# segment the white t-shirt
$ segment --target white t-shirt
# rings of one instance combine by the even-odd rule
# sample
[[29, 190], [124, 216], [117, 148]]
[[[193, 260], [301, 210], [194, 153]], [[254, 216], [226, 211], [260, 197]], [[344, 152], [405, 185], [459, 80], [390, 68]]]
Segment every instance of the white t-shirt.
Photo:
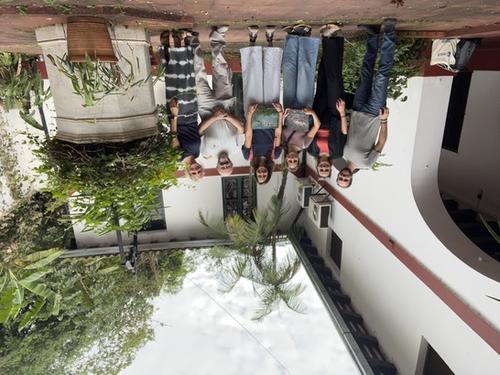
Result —
[[244, 134], [238, 133], [237, 128], [225, 120], [217, 120], [209, 127], [205, 131], [202, 137], [201, 144], [201, 155], [207, 157], [212, 156], [216, 157], [220, 152], [224, 151], [228, 153], [228, 155], [235, 151], [239, 152], [244, 141]]

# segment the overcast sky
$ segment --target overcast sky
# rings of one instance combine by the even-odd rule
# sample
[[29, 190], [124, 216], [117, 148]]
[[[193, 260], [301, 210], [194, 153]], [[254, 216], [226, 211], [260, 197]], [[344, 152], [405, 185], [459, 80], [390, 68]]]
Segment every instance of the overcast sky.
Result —
[[[156, 337], [139, 350], [133, 363], [121, 373], [126, 375], [161, 374], [189, 375], [214, 374], [220, 375], [289, 374], [358, 374], [357, 369], [305, 271], [302, 267], [293, 282], [303, 282], [306, 287], [301, 296], [301, 301], [306, 308], [305, 314], [295, 313], [283, 305], [261, 321], [251, 320], [258, 305], [251, 282], [242, 279], [230, 293], [223, 293], [216, 274], [209, 272], [201, 266], [188, 275], [180, 292], [174, 295], [163, 294], [152, 302], [156, 309], [151, 319]], [[281, 254], [295, 250], [288, 245], [278, 249]]]

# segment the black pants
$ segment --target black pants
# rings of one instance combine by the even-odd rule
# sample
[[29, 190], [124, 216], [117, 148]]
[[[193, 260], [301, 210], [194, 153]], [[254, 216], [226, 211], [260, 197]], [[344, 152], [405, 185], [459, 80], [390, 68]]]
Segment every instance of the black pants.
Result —
[[[318, 71], [317, 84], [313, 107], [321, 122], [321, 128], [329, 130], [328, 142], [330, 151], [330, 158], [336, 158], [341, 157], [346, 140], [346, 136], [341, 133], [341, 126], [340, 115], [336, 107], [336, 101], [340, 98], [344, 99], [346, 95], [345, 96], [342, 72], [344, 45], [344, 37], [322, 38], [322, 56]], [[314, 140], [308, 150], [310, 154], [315, 156], [319, 155], [319, 149]]]
[[333, 38], [322, 38], [322, 56], [318, 70], [317, 85], [313, 108], [322, 122], [323, 127], [327, 127], [327, 123], [334, 117], [340, 120], [340, 115], [336, 108], [336, 101], [340, 98], [345, 97], [342, 73], [344, 46], [344, 37], [335, 37]]

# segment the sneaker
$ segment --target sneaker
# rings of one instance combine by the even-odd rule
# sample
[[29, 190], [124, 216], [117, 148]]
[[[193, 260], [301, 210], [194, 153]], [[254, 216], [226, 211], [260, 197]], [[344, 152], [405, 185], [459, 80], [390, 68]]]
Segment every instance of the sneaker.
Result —
[[256, 41], [259, 29], [259, 26], [257, 25], [252, 25], [248, 26], [248, 27], [250, 43], [255, 43]]
[[312, 28], [310, 25], [304, 24], [294, 25], [292, 32], [290, 33], [293, 35], [306, 36], [310, 36], [311, 34]]
[[337, 34], [341, 29], [341, 27], [335, 24], [324, 24], [320, 29], [320, 35], [324, 38], [328, 38], [335, 37]]
[[175, 29], [173, 30], [172, 31], [172, 37], [174, 41], [174, 46], [180, 46], [182, 41], [183, 41], [186, 36], [186, 32], [181, 30]]
[[272, 43], [274, 35], [274, 33], [276, 29], [276, 25], [266, 25], [266, 30], [265, 32], [266, 36], [266, 40], [268, 43]]
[[185, 46], [190, 46], [194, 48], [198, 47], [200, 45], [199, 36], [199, 32], [194, 31], [188, 32], [190, 31], [183, 31], [184, 39], [183, 37]]
[[229, 27], [225, 25], [220, 25], [222, 26], [213, 26], [211, 27], [211, 31], [209, 35], [209, 39], [212, 41], [223, 42], [225, 37], [225, 32], [229, 31]]
[[215, 26], [212, 26], [212, 32], [214, 32], [214, 31], [222, 35], [223, 35], [229, 30], [229, 26], [227, 25], [219, 25]]
[[361, 24], [357, 26], [358, 28], [359, 29], [364, 31], [369, 35], [376, 35], [380, 33], [380, 29], [381, 29], [380, 25], [373, 25], [365, 24]]
[[381, 31], [381, 32], [385, 33], [389, 33], [395, 31], [395, 27], [397, 22], [397, 19], [393, 18], [385, 18], [382, 24]]
[[286, 32], [291, 35], [308, 36], [312, 35], [311, 34], [312, 27], [304, 22], [304, 21], [300, 20], [295, 23], [295, 24], [282, 27], [281, 30]]
[[281, 30], [287, 33], [291, 33], [293, 31], [294, 25], [286, 25], [281, 28]]

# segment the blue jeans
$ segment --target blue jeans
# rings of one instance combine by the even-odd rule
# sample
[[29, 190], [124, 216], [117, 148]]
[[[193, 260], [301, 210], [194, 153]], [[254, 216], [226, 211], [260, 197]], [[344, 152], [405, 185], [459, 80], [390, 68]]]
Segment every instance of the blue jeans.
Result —
[[374, 78], [374, 67], [377, 55], [379, 35], [370, 35], [367, 40], [367, 46], [361, 72], [361, 78], [355, 96], [353, 104], [353, 109], [357, 111], [368, 113], [374, 116], [378, 116], [380, 109], [386, 105], [388, 83], [394, 60], [394, 55], [396, 43], [395, 31], [390, 33], [384, 34], [381, 49], [381, 56], [378, 71]]
[[283, 102], [284, 108], [292, 108], [296, 109], [307, 108], [311, 108], [313, 104], [316, 64], [320, 41], [318, 38], [304, 37], [300, 37], [296, 35], [287, 35], [285, 43], [282, 65], [283, 77]]

